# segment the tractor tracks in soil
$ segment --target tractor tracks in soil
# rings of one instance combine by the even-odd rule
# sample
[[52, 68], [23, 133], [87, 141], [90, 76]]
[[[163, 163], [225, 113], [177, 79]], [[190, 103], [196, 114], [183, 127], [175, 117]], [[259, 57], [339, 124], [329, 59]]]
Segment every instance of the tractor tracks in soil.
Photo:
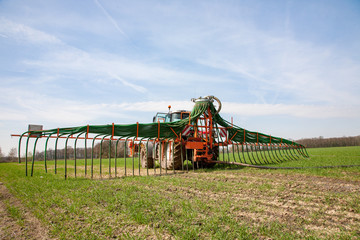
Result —
[[314, 232], [317, 237], [340, 234], [342, 232], [354, 232], [360, 236], [360, 213], [358, 203], [360, 195], [360, 182], [313, 176], [275, 173], [233, 173], [218, 171], [220, 172], [190, 173], [179, 176], [182, 180], [179, 185], [169, 184], [158, 190], [165, 196], [176, 194], [181, 198], [190, 200], [199, 199], [205, 202], [213, 209], [223, 207], [224, 213], [228, 214], [238, 221], [245, 222], [257, 226], [276, 222], [286, 225], [288, 230], [301, 232], [305, 230]]
[[43, 224], [14, 196], [13, 196], [2, 182], [0, 182], [0, 239], [8, 240], [13, 239], [18, 239], [23, 240], [34, 239], [38, 240], [47, 239], [54, 239], [49, 236], [49, 232], [47, 228], [43, 226]]
[[[348, 233], [352, 236], [360, 237], [360, 209], [359, 205], [360, 193], [360, 181], [315, 176], [300, 174], [292, 174], [262, 171], [225, 171], [191, 172], [184, 174], [177, 174], [160, 177], [152, 177], [151, 181], [147, 181], [143, 178], [136, 178], [128, 183], [142, 189], [147, 193], [152, 192], [162, 198], [166, 198], [170, 204], [174, 204], [174, 216], [164, 219], [164, 221], [176, 221], [176, 214], [186, 215], [181, 208], [181, 204], [189, 204], [197, 215], [189, 220], [189, 224], [204, 226], [210, 217], [217, 220], [224, 216], [228, 216], [237, 223], [253, 227], [252, 234], [258, 238], [264, 237], [258, 230], [265, 226], [281, 226], [281, 231], [290, 232], [295, 232], [304, 237], [309, 235], [318, 238], [338, 238], [339, 234]], [[0, 239], [50, 239], [48, 228], [41, 223], [16, 197], [12, 195], [4, 185], [0, 183]], [[164, 229], [156, 230], [156, 223], [152, 225], [136, 223], [131, 218], [127, 219], [121, 214], [114, 216], [110, 220], [90, 209], [84, 211], [84, 216], [74, 216], [76, 224], [80, 228], [91, 223], [85, 221], [87, 215], [93, 214], [97, 219], [96, 225], [104, 221], [115, 229], [113, 236], [120, 236], [124, 232], [131, 233], [135, 236], [144, 236], [149, 239], [160, 239], [171, 238], [171, 234]], [[98, 203], [96, 209], [100, 212], [106, 212], [107, 206]], [[153, 204], [154, 209], [163, 210], [159, 205]], [[123, 184], [127, 181], [118, 180], [115, 184]], [[58, 213], [65, 214], [60, 207]], [[227, 227], [225, 222], [221, 222]]]

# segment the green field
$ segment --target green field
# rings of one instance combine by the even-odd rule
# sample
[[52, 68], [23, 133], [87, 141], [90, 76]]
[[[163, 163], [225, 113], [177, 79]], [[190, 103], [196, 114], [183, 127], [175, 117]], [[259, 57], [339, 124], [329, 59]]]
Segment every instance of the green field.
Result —
[[[47, 161], [48, 173], [44, 171], [44, 162], [35, 162], [33, 177], [25, 177], [25, 163], [0, 163], [0, 180], [3, 184], [1, 199], [2, 213], [12, 224], [0, 227], [0, 238], [13, 239], [11, 232], [16, 232], [16, 238], [26, 239], [39, 237], [65, 239], [360, 239], [360, 167], [342, 168], [287, 170], [274, 170], [217, 166], [213, 169], [202, 169], [185, 173], [146, 177], [148, 171], [141, 168], [139, 176], [138, 160], [128, 158], [126, 164], [128, 177], [124, 177], [125, 162], [121, 158], [117, 163], [117, 174], [120, 178], [109, 178], [109, 159], [102, 159], [102, 177], [99, 176], [99, 159], [94, 160], [94, 179], [84, 178], [84, 160], [77, 160], [77, 175], [76, 179], [73, 159], [67, 162], [67, 170], [68, 179], [64, 180], [65, 167], [63, 160], [57, 162], [58, 168], [56, 176], [54, 172], [54, 161]], [[284, 166], [307, 167], [325, 165], [343, 165], [360, 164], [360, 147], [309, 149], [310, 159], [275, 164], [270, 166]], [[114, 159], [110, 159], [111, 177], [115, 177]], [[91, 173], [91, 169], [87, 167], [87, 177]], [[156, 168], [157, 175], [161, 169]], [[31, 163], [28, 167], [30, 175]]]

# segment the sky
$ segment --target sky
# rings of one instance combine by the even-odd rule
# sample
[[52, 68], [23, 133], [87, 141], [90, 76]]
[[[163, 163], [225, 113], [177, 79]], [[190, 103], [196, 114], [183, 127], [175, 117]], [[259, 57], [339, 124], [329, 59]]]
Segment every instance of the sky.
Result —
[[251, 0], [162, 1], [148, 0], [140, 1], [96, 0], [73, 1], [67, 0], [28, 1], [20, 0], [0, 0], [0, 147], [5, 155], [18, 144], [18, 138], [9, 135], [26, 132], [29, 124], [41, 124], [46, 129], [87, 125], [143, 123], [151, 122], [156, 112], [166, 112], [168, 104], [174, 109], [192, 109], [193, 104], [189, 99], [212, 94], [221, 100], [223, 107], [220, 113], [224, 118], [243, 128], [293, 140], [312, 137], [360, 136], [360, 1], [354, 0], [255, 1]]

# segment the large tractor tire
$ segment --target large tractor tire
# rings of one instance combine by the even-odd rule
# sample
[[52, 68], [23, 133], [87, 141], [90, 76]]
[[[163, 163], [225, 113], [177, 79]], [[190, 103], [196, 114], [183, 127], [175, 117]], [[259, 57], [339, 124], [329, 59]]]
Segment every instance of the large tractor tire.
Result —
[[140, 147], [140, 156], [141, 164], [142, 168], [153, 168], [154, 166], [154, 160], [152, 156], [153, 154], [153, 150], [154, 144], [151, 142], [147, 142], [149, 143], [142, 143]]
[[173, 169], [178, 170], [182, 169], [183, 159], [185, 159], [185, 149], [179, 141], [179, 143], [173, 142], [166, 142], [164, 148], [164, 154], [161, 159], [161, 168], [170, 170]]

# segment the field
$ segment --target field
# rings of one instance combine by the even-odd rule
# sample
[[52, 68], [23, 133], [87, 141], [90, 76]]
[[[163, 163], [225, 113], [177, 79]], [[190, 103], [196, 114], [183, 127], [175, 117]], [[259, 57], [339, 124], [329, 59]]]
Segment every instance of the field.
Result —
[[[79, 161], [79, 171], [75, 179], [73, 169], [69, 169], [69, 178], [64, 180], [64, 169], [59, 161], [59, 172], [55, 176], [52, 162], [48, 163], [48, 174], [43, 171], [44, 162], [35, 162], [34, 177], [26, 177], [24, 163], [0, 163], [0, 239], [230, 239], [360, 239], [360, 167], [292, 170], [273, 170], [218, 166], [214, 169], [190, 171], [186, 173], [157, 176], [132, 176], [109, 179], [106, 175], [102, 178], [90, 179], [82, 177], [81, 167], [83, 163]], [[329, 148], [308, 149], [311, 159], [281, 163], [273, 166], [310, 166], [360, 164], [360, 147]], [[130, 161], [126, 166], [139, 163]], [[104, 170], [108, 167], [104, 161]]]

